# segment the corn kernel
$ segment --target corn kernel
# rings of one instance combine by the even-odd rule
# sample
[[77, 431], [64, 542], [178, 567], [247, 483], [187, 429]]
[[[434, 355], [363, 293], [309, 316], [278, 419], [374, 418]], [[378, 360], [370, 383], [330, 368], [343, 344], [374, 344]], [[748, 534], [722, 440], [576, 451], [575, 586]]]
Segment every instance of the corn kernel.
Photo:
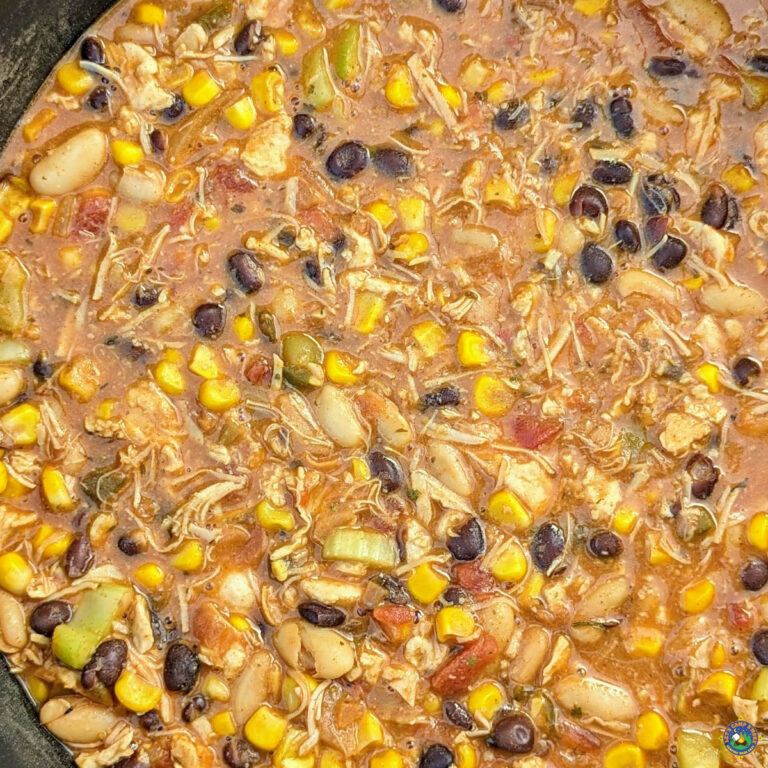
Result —
[[480, 333], [473, 331], [462, 331], [458, 337], [457, 346], [457, 356], [461, 365], [465, 367], [477, 367], [486, 365], [491, 362], [492, 356], [488, 348], [486, 338]]
[[722, 642], [718, 641], [714, 646], [710, 655], [710, 665], [714, 668], [722, 667], [727, 658], [726, 650]]
[[0, 556], [0, 587], [15, 595], [20, 596], [26, 592], [27, 588], [33, 577], [33, 571], [29, 563], [21, 554], [14, 552], [9, 552]]
[[290, 56], [297, 53], [299, 46], [299, 40], [291, 33], [286, 30], [277, 30], [272, 32], [272, 36], [276, 43], [281, 54], [285, 56]]
[[205, 679], [202, 688], [204, 694], [209, 698], [215, 701], [222, 702], [227, 702], [230, 698], [230, 690], [228, 684], [224, 679], [214, 674], [209, 674]]
[[395, 209], [385, 201], [381, 200], [375, 200], [366, 206], [365, 210], [376, 218], [384, 230], [388, 229], [393, 224], [397, 217]]
[[136, 165], [142, 162], [145, 156], [141, 145], [135, 142], [119, 139], [114, 139], [111, 146], [113, 158], [118, 165], [123, 166], [131, 166]]
[[514, 529], [519, 531], [527, 529], [532, 524], [532, 517], [515, 495], [507, 490], [503, 489], [493, 493], [489, 499], [486, 513], [487, 517], [500, 524], [511, 525]]
[[373, 331], [384, 312], [385, 304], [384, 299], [379, 295], [369, 292], [362, 292], [357, 295], [355, 309], [355, 322], [354, 327], [360, 333], [365, 334], [369, 334]]
[[459, 606], [445, 606], [438, 613], [435, 619], [435, 629], [439, 642], [445, 642], [449, 640], [462, 640], [472, 635], [475, 630], [475, 623], [474, 618], [470, 612]]
[[146, 228], [148, 220], [148, 215], [146, 210], [140, 206], [123, 203], [120, 203], [116, 211], [114, 220], [117, 227], [123, 232], [127, 234], [132, 234], [140, 232]]
[[237, 631], [246, 632], [251, 631], [252, 627], [247, 617], [242, 614], [236, 613], [230, 615], [229, 622]]
[[408, 68], [403, 63], [396, 63], [391, 66], [385, 87], [385, 97], [390, 104], [398, 109], [412, 109], [418, 106], [418, 101], [416, 97], [415, 87]]
[[476, 54], [471, 54], [464, 59], [461, 65], [460, 72], [460, 78], [462, 86], [468, 91], [473, 93], [483, 91], [488, 85], [490, 80], [494, 73], [496, 68], [494, 63]]
[[177, 349], [168, 347], [163, 352], [163, 359], [169, 362], [176, 364], [182, 364], [184, 360], [182, 353]]
[[218, 378], [220, 373], [216, 358], [216, 353], [212, 348], [202, 343], [198, 343], [193, 349], [189, 359], [188, 368], [192, 373], [205, 379], [212, 380]]
[[358, 725], [357, 734], [357, 751], [361, 752], [371, 745], [379, 745], [383, 743], [384, 739], [384, 731], [381, 723], [373, 713], [366, 711], [363, 715]]
[[687, 613], [694, 614], [701, 613], [708, 609], [714, 600], [715, 596], [715, 586], [709, 579], [703, 579], [684, 589], [682, 596], [682, 604], [683, 608]]
[[339, 753], [332, 749], [326, 748], [323, 751], [320, 757], [320, 763], [319, 768], [344, 768], [346, 762]]
[[79, 96], [89, 91], [93, 87], [94, 79], [91, 73], [80, 67], [79, 63], [75, 62], [68, 62], [59, 68], [56, 75], [57, 84], [66, 92], [75, 96]]
[[162, 696], [162, 689], [147, 682], [129, 670], [124, 670], [114, 686], [115, 696], [125, 708], [138, 713], [143, 713], [155, 708], [159, 703]]
[[23, 484], [10, 474], [8, 474], [6, 489], [3, 493], [3, 497], [9, 499], [21, 498], [30, 494], [33, 489]]
[[554, 182], [552, 195], [555, 203], [559, 206], [563, 207], [569, 205], [573, 191], [580, 177], [580, 171], [576, 171], [571, 173], [562, 175]]
[[426, 321], [416, 325], [411, 328], [411, 334], [420, 346], [425, 357], [429, 358], [433, 357], [442, 349], [446, 342], [447, 337], [447, 333], [436, 321]]
[[252, 78], [250, 88], [254, 103], [259, 110], [266, 114], [272, 114], [282, 109], [284, 102], [284, 81], [278, 69], [267, 69]]
[[639, 518], [637, 511], [628, 507], [620, 507], [616, 512], [612, 524], [612, 529], [618, 533], [626, 535], [632, 532]]
[[284, 734], [288, 724], [286, 718], [272, 708], [263, 704], [248, 720], [244, 729], [244, 734], [247, 740], [255, 747], [264, 751], [272, 751], [276, 749]]
[[40, 478], [42, 495], [45, 501], [52, 512], [60, 514], [70, 512], [75, 508], [76, 503], [70, 492], [62, 472], [50, 466], [45, 466], [42, 471]]
[[753, 700], [761, 702], [764, 701], [768, 701], [768, 667], [762, 668], [753, 683], [750, 696]]
[[[604, 764], [605, 768], [645, 768], [646, 764], [644, 753], [637, 745], [627, 742], [622, 742], [611, 747], [607, 750], [604, 760]], [[577, 0], [577, 3], [590, 1], [592, 0]]]
[[268, 500], [264, 499], [257, 504], [255, 512], [258, 523], [268, 532], [285, 531], [289, 531], [293, 529], [295, 524], [293, 514], [288, 508], [280, 508], [274, 507]]
[[518, 194], [504, 177], [495, 177], [488, 180], [484, 188], [483, 200], [486, 205], [497, 205], [512, 211], [516, 211], [520, 209], [520, 199]]
[[49, 198], [36, 198], [30, 204], [30, 208], [32, 212], [32, 220], [30, 224], [30, 232], [34, 234], [41, 234], [47, 231], [51, 219], [56, 207], [55, 201]]
[[97, 405], [96, 412], [97, 418], [106, 420], [112, 418], [118, 401], [114, 398], [108, 398], [103, 400]]
[[369, 480], [371, 476], [369, 467], [367, 463], [361, 459], [357, 458], [352, 458], [352, 471], [354, 480], [358, 482], [363, 482]]
[[661, 654], [664, 644], [664, 636], [661, 631], [650, 627], [638, 627], [632, 629], [627, 640], [627, 649], [629, 654], [636, 658], [656, 658]]
[[202, 69], [197, 71], [190, 81], [185, 84], [182, 91], [185, 100], [191, 107], [200, 107], [209, 103], [221, 93], [221, 87], [208, 71]]
[[171, 564], [176, 568], [184, 572], [193, 572], [198, 571], [202, 568], [204, 560], [204, 550], [201, 543], [193, 540], [185, 541], [172, 559]]
[[720, 706], [727, 706], [731, 704], [737, 689], [738, 682], [736, 676], [730, 672], [724, 671], [719, 671], [711, 674], [701, 683], [698, 689], [699, 693], [710, 701]]
[[511, 392], [503, 380], [493, 376], [483, 374], [476, 380], [474, 388], [474, 399], [476, 407], [485, 415], [494, 418], [502, 417], [512, 408]]
[[0, 494], [4, 493], [8, 485], [9, 474], [6, 467], [4, 463], [0, 462]]
[[524, 579], [528, 570], [528, 563], [525, 554], [520, 546], [517, 542], [510, 542], [499, 551], [490, 566], [491, 573], [497, 581], [518, 583]]
[[429, 250], [429, 241], [423, 233], [417, 232], [408, 232], [398, 235], [393, 242], [393, 249], [395, 252], [395, 256], [410, 262], [423, 255]]
[[225, 117], [233, 128], [243, 131], [251, 128], [256, 118], [256, 111], [252, 100], [249, 96], [244, 96], [225, 110]]
[[234, 318], [233, 324], [234, 330], [237, 337], [241, 342], [246, 342], [252, 340], [255, 336], [255, 327], [251, 318], [246, 315], [240, 315]]
[[23, 127], [22, 132], [23, 137], [26, 142], [32, 142], [37, 140], [44, 129], [56, 118], [57, 114], [53, 109], [46, 108], [41, 110]]
[[145, 587], [150, 590], [154, 590], [160, 587], [165, 579], [165, 573], [156, 563], [145, 563], [136, 568], [134, 572], [134, 578]]
[[166, 360], [161, 360], [156, 365], [153, 372], [154, 377], [161, 389], [168, 394], [173, 395], [182, 394], [186, 388], [186, 382], [179, 365], [170, 362]]
[[213, 715], [210, 719], [210, 723], [214, 733], [220, 736], [232, 736], [236, 734], [237, 728], [232, 713], [229, 711], [223, 711]]
[[402, 756], [398, 752], [393, 749], [388, 749], [372, 756], [369, 764], [370, 768], [403, 768], [404, 764]]
[[29, 676], [24, 678], [24, 681], [30, 694], [37, 704], [40, 705], [44, 703], [49, 697], [50, 689], [47, 683], [38, 677], [34, 676]]
[[41, 558], [45, 559], [59, 557], [66, 552], [73, 538], [71, 534], [62, 529], [56, 529], [46, 524], [42, 524], [31, 540], [34, 548], [39, 554]]
[[22, 403], [0, 416], [0, 428], [13, 442], [17, 446], [27, 446], [36, 444], [38, 440], [38, 431], [41, 421], [40, 411], [37, 407], [29, 403]]
[[474, 747], [471, 743], [464, 742], [458, 745], [455, 750], [455, 760], [456, 768], [477, 768], [478, 762], [477, 753]]
[[747, 533], [748, 540], [751, 545], [763, 551], [768, 551], [768, 513], [761, 512], [754, 515], [750, 520]]
[[25, 181], [19, 177], [13, 176], [4, 178], [0, 185], [0, 209], [12, 220], [16, 219], [29, 209], [31, 202], [33, 198]]
[[705, 280], [703, 275], [698, 276], [686, 278], [683, 282], [684, 287], [691, 291], [698, 290], [703, 285]]
[[6, 214], [0, 210], [0, 243], [4, 243], [10, 236], [13, 229], [13, 220]]
[[132, 17], [135, 22], [139, 24], [155, 26], [160, 26], [164, 24], [166, 17], [165, 10], [161, 7], [155, 4], [146, 2], [142, 2], [133, 7]]
[[412, 572], [407, 581], [407, 585], [410, 592], [417, 601], [424, 603], [431, 603], [438, 599], [448, 585], [449, 581], [444, 575], [438, 572], [428, 563], [422, 563]]
[[705, 384], [711, 393], [717, 393], [721, 390], [721, 386], [719, 376], [719, 370], [717, 366], [711, 363], [704, 363], [697, 368], [696, 373], [696, 377]]
[[528, 579], [521, 594], [521, 602], [525, 605], [530, 607], [536, 603], [540, 598], [541, 592], [544, 586], [545, 578], [543, 573], [536, 571]]
[[486, 91], [486, 97], [488, 102], [493, 105], [497, 106], [508, 100], [513, 96], [514, 90], [512, 85], [507, 79], [502, 79], [496, 81], [489, 86]]
[[296, 22], [299, 27], [306, 35], [312, 39], [319, 39], [324, 37], [326, 31], [322, 16], [318, 12], [313, 3], [308, 0], [298, 0], [294, 5], [293, 13]]
[[740, 163], [731, 167], [724, 172], [721, 179], [735, 192], [740, 193], [745, 193], [752, 189], [756, 183], [756, 181], [748, 167]]
[[341, 385], [350, 385], [358, 382], [358, 375], [354, 372], [360, 368], [360, 362], [347, 353], [335, 350], [331, 350], [324, 356], [324, 365], [326, 376], [331, 382]]
[[213, 380], [204, 380], [199, 387], [198, 398], [199, 402], [207, 409], [217, 413], [223, 412], [235, 406], [240, 402], [241, 396], [240, 390], [236, 382], [228, 378], [222, 378]]
[[439, 84], [438, 88], [441, 94], [451, 109], [458, 111], [462, 105], [462, 99], [461, 92], [456, 88], [448, 84]]
[[537, 211], [536, 218], [536, 223], [538, 232], [533, 237], [531, 243], [532, 249], [537, 253], [545, 253], [553, 246], [556, 231], [557, 219], [557, 214], [549, 208], [545, 208]]
[[527, 78], [530, 83], [541, 84], [551, 83], [560, 77], [562, 70], [557, 67], [553, 68], [548, 68], [535, 71], [528, 73]]
[[661, 546], [657, 536], [649, 536], [648, 541], [648, 561], [651, 565], [660, 566], [664, 566], [669, 565], [675, 562], [671, 555]]
[[101, 373], [96, 363], [92, 358], [82, 355], [77, 355], [61, 369], [58, 378], [59, 385], [81, 403], [89, 402], [99, 390], [101, 382]]
[[432, 691], [428, 691], [424, 696], [422, 700], [422, 705], [425, 711], [429, 714], [436, 715], [437, 713], [442, 711], [442, 701], [441, 697]]
[[397, 206], [401, 222], [404, 229], [410, 231], [418, 231], [426, 229], [426, 204], [425, 200], [419, 197], [412, 196], [401, 199], [397, 202]]
[[643, 749], [649, 751], [656, 751], [666, 748], [669, 740], [669, 729], [667, 723], [663, 717], [654, 711], [650, 711], [644, 713], [638, 717], [635, 727], [635, 737], [639, 746]]
[[485, 682], [476, 687], [469, 695], [467, 701], [467, 707], [473, 716], [479, 715], [490, 721], [505, 702], [505, 697], [504, 692], [498, 684], [493, 682]]

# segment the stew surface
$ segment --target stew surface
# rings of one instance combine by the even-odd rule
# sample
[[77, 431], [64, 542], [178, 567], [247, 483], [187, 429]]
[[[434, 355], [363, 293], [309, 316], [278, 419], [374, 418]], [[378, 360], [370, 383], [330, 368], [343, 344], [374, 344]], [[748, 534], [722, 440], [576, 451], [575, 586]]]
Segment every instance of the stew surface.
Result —
[[764, 729], [768, 716], [768, 431], [766, 271], [768, 267], [768, 45], [765, 9], [756, 2], [597, 0], [515, 3], [498, 0], [260, 0], [189, 2], [121, 2], [56, 69], [3, 153], [0, 197], [0, 647], [39, 705], [40, 720], [72, 750], [79, 768], [417, 768], [708, 768], [767, 765], [767, 747], [723, 742], [725, 727], [738, 719]]

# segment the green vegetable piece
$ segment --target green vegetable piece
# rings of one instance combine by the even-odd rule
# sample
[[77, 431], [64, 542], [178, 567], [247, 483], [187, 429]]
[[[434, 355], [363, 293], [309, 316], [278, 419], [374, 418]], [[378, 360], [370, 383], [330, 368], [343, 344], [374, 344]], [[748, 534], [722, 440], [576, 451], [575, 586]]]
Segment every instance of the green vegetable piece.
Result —
[[23, 329], [26, 321], [26, 313], [25, 290], [27, 282], [27, 272], [17, 258], [9, 250], [0, 250], [0, 330], [9, 333], [17, 333]]
[[283, 335], [281, 342], [282, 350], [282, 358], [284, 363], [283, 372], [284, 379], [294, 386], [301, 388], [310, 388], [320, 386], [323, 382], [322, 365], [324, 356], [322, 348], [318, 342], [310, 335], [300, 332], [290, 332]]
[[121, 471], [110, 467], [102, 467], [87, 473], [81, 480], [81, 487], [84, 493], [99, 506], [109, 504], [115, 500], [128, 481], [128, 476]]
[[301, 82], [306, 102], [321, 112], [331, 106], [336, 94], [330, 75], [326, 51], [322, 46], [318, 46], [307, 52], [302, 63]]
[[350, 528], [340, 528], [333, 531], [324, 544], [322, 555], [325, 560], [363, 563], [369, 566], [385, 569], [391, 569], [396, 565], [398, 558], [394, 540], [383, 533]]
[[104, 584], [84, 594], [70, 622], [58, 625], [54, 631], [52, 641], [52, 650], [55, 657], [62, 663], [75, 669], [82, 669], [89, 660], [98, 646], [110, 633], [113, 622], [124, 614], [131, 601], [133, 593], [129, 586], [115, 583]]
[[197, 19], [197, 23], [201, 25], [208, 34], [225, 26], [231, 20], [231, 7], [229, 3], [217, 3], [205, 12]]
[[679, 768], [719, 768], [720, 762], [718, 751], [711, 741], [708, 735], [700, 732], [689, 730], [680, 730], [677, 737], [677, 759]]
[[350, 21], [340, 27], [337, 36], [333, 56], [333, 63], [337, 76], [343, 81], [351, 81], [359, 75], [362, 69], [362, 64], [360, 58], [361, 27], [359, 23]]
[[260, 312], [258, 315], [258, 324], [261, 332], [271, 343], [275, 343], [277, 339], [277, 335], [274, 315], [266, 310]]

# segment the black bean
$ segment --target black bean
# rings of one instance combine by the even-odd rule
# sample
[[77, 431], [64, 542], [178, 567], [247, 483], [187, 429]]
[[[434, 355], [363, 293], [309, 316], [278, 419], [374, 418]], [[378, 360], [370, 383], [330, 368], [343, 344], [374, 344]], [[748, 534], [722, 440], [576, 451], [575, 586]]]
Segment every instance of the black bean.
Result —
[[142, 309], [150, 307], [157, 303], [160, 293], [159, 288], [142, 283], [135, 289], [133, 300], [134, 305]]
[[732, 368], [732, 374], [735, 381], [742, 387], [748, 387], [752, 385], [754, 381], [761, 373], [761, 367], [757, 360], [747, 356], [744, 356], [735, 361]]
[[712, 493], [720, 475], [720, 471], [714, 464], [712, 459], [700, 453], [695, 453], [687, 461], [685, 467], [686, 472], [690, 475], [691, 481], [691, 495], [698, 499], [703, 500], [708, 498]]
[[129, 534], [119, 536], [117, 546], [120, 551], [127, 556], [132, 557], [141, 553], [145, 548], [141, 542]]
[[277, 235], [276, 240], [279, 245], [285, 248], [290, 248], [295, 244], [296, 238], [296, 231], [289, 227], [283, 227]]
[[33, 364], [32, 369], [35, 376], [41, 380], [48, 380], [53, 374], [53, 365], [43, 353], [40, 353]]
[[653, 255], [652, 260], [655, 267], [660, 271], [665, 271], [670, 270], [678, 266], [683, 260], [687, 252], [687, 245], [680, 239], [674, 236], [668, 236], [664, 242], [657, 248]]
[[372, 475], [380, 480], [382, 493], [388, 494], [398, 490], [403, 484], [404, 480], [402, 470], [399, 463], [394, 459], [381, 451], [375, 450], [368, 453], [368, 463]]
[[516, 712], [510, 715], [503, 717], [495, 723], [487, 740], [488, 745], [497, 749], [516, 754], [523, 754], [528, 753], [534, 748], [535, 734], [535, 725], [529, 716], [521, 712]]
[[527, 105], [523, 102], [517, 99], [512, 99], [501, 106], [494, 116], [494, 124], [499, 130], [506, 131], [516, 129], [528, 122], [530, 115], [530, 111]]
[[185, 704], [182, 710], [182, 717], [185, 722], [191, 722], [204, 713], [208, 708], [208, 701], [206, 697], [200, 694], [196, 694]]
[[369, 151], [365, 145], [358, 141], [348, 141], [340, 144], [331, 152], [326, 161], [326, 168], [329, 174], [337, 179], [350, 179], [365, 170], [369, 161]]
[[753, 654], [758, 662], [764, 666], [768, 666], [768, 627], [764, 627], [757, 630], [753, 635], [751, 639], [750, 646]]
[[170, 691], [187, 693], [195, 685], [199, 671], [199, 661], [197, 653], [184, 643], [177, 642], [170, 645], [166, 653], [163, 676], [166, 688]]
[[223, 758], [225, 763], [232, 768], [254, 768], [261, 760], [260, 754], [244, 739], [240, 737], [234, 737], [226, 741], [223, 750]]
[[577, 103], [571, 115], [571, 122], [577, 126], [577, 130], [582, 130], [592, 126], [597, 116], [597, 110], [594, 101], [590, 99], [583, 99]]
[[106, 60], [105, 56], [105, 52], [103, 47], [99, 40], [94, 37], [89, 36], [82, 41], [80, 49], [80, 59], [99, 65], [104, 65]]
[[756, 71], [764, 73], [768, 73], [768, 54], [756, 54], [748, 59], [747, 63], [749, 67]]
[[98, 682], [107, 687], [114, 686], [122, 673], [127, 657], [128, 648], [125, 641], [117, 639], [112, 639], [103, 642], [99, 645], [91, 658], [82, 669], [81, 676], [81, 685], [87, 690], [92, 689]]
[[384, 175], [396, 178], [406, 178], [414, 175], [415, 169], [412, 156], [407, 152], [398, 148], [383, 146], [375, 149], [371, 155], [375, 169]]
[[167, 148], [168, 142], [166, 134], [162, 129], [156, 128], [149, 133], [149, 140], [153, 150], [159, 154], [162, 154]]
[[590, 242], [586, 244], [582, 250], [580, 258], [581, 271], [587, 281], [596, 284], [601, 284], [605, 282], [610, 278], [613, 271], [613, 263], [609, 254], [603, 249], [595, 243]]
[[447, 720], [462, 730], [472, 730], [475, 725], [474, 718], [466, 707], [458, 701], [454, 700], [446, 700], [443, 704], [443, 712]]
[[298, 613], [303, 619], [316, 626], [323, 627], [336, 627], [342, 625], [346, 619], [345, 613], [340, 609], [330, 605], [317, 601], [308, 601], [298, 605]]
[[299, 139], [305, 139], [309, 137], [315, 132], [317, 125], [315, 118], [311, 115], [306, 113], [297, 113], [293, 119], [293, 132], [295, 137]]
[[571, 215], [577, 217], [584, 216], [594, 220], [599, 219], [601, 215], [607, 214], [608, 210], [608, 204], [604, 193], [600, 190], [594, 187], [587, 185], [582, 185], [575, 190], [570, 200], [569, 209]]
[[149, 763], [139, 757], [138, 751], [136, 751], [128, 757], [121, 759], [110, 768], [150, 768]]
[[246, 24], [237, 35], [234, 42], [234, 49], [238, 56], [246, 56], [254, 53], [263, 40], [261, 21], [255, 20]]
[[466, 0], [435, 0], [436, 4], [445, 11], [449, 13], [457, 13], [464, 10], [466, 6]]
[[646, 221], [645, 228], [645, 235], [649, 246], [654, 246], [661, 242], [666, 235], [669, 224], [669, 218], [665, 216], [653, 216]]
[[94, 111], [101, 112], [106, 110], [109, 106], [110, 100], [111, 98], [109, 90], [103, 86], [98, 86], [92, 90], [87, 99], [87, 106]]
[[410, 602], [410, 594], [404, 585], [399, 581], [386, 574], [383, 573], [373, 577], [372, 581], [388, 592], [387, 600], [392, 603], [400, 605], [404, 605]]
[[673, 179], [663, 174], [652, 174], [642, 179], [638, 193], [641, 204], [645, 212], [650, 216], [663, 215], [679, 208], [680, 202], [679, 194], [675, 188]]
[[454, 763], [454, 756], [452, 751], [447, 747], [441, 744], [431, 744], [423, 750], [419, 760], [418, 768], [450, 768]]
[[768, 582], [768, 563], [764, 560], [756, 558], [751, 558], [743, 567], [740, 573], [740, 580], [745, 589], [749, 591], [760, 591]]
[[673, 57], [654, 56], [650, 59], [647, 68], [649, 73], [656, 77], [669, 77], [678, 76], [684, 73], [686, 69], [686, 65], [683, 60]]
[[531, 544], [531, 551], [534, 562], [541, 571], [548, 572], [556, 561], [562, 556], [565, 550], [565, 537], [561, 528], [553, 523], [546, 523], [539, 527], [533, 537]]
[[307, 278], [315, 285], [322, 286], [324, 282], [322, 273], [317, 257], [313, 256], [306, 259], [303, 265], [303, 271]]
[[637, 226], [633, 223], [627, 220], [620, 220], [615, 223], [614, 232], [619, 250], [629, 253], [635, 253], [639, 251], [641, 246], [640, 232]]
[[602, 530], [594, 533], [588, 541], [587, 546], [589, 552], [594, 556], [601, 559], [613, 558], [621, 555], [624, 550], [623, 542], [616, 533], [608, 530]]
[[472, 597], [467, 591], [467, 590], [459, 586], [451, 585], [442, 594], [441, 598], [446, 604], [453, 605], [461, 605], [472, 601]]
[[172, 122], [176, 120], [185, 112], [187, 105], [183, 97], [179, 94], [174, 94], [174, 98], [173, 103], [162, 111], [162, 118], [167, 122]]
[[615, 130], [618, 135], [623, 138], [628, 138], [634, 133], [634, 122], [632, 116], [632, 103], [625, 97], [617, 97], [610, 102], [609, 109], [612, 122]]
[[631, 167], [623, 161], [603, 160], [598, 162], [592, 172], [592, 178], [599, 183], [611, 185], [622, 185], [628, 183], [632, 177], [633, 173]]
[[481, 555], [485, 549], [485, 534], [482, 526], [476, 518], [471, 518], [457, 531], [457, 535], [448, 539], [447, 544], [448, 549], [456, 560], [463, 561], [470, 561], [475, 559]]
[[204, 303], [195, 308], [193, 315], [193, 324], [199, 334], [205, 337], [213, 339], [218, 338], [224, 329], [226, 320], [226, 311], [223, 305], [216, 303]]
[[460, 392], [458, 388], [454, 386], [446, 386], [426, 393], [420, 398], [418, 406], [422, 412], [430, 408], [438, 408], [456, 406], [460, 404]]
[[714, 185], [710, 191], [702, 206], [701, 213], [701, 221], [717, 229], [722, 229], [732, 227], [738, 219], [738, 202], [720, 185]]
[[228, 266], [232, 275], [244, 293], [248, 295], [258, 292], [263, 287], [265, 280], [265, 273], [262, 265], [255, 253], [244, 249], [238, 249], [230, 254], [228, 258]]
[[138, 718], [138, 722], [142, 729], [148, 733], [153, 733], [163, 730], [163, 723], [157, 710], [153, 709], [145, 713]]
[[88, 536], [83, 534], [78, 534], [72, 541], [67, 551], [65, 562], [66, 572], [70, 579], [78, 578], [83, 576], [89, 571], [93, 564], [95, 559], [95, 555]]
[[70, 604], [63, 600], [52, 600], [40, 604], [34, 609], [30, 617], [30, 626], [33, 631], [47, 637], [51, 637], [56, 626], [69, 622], [72, 616], [72, 608]]

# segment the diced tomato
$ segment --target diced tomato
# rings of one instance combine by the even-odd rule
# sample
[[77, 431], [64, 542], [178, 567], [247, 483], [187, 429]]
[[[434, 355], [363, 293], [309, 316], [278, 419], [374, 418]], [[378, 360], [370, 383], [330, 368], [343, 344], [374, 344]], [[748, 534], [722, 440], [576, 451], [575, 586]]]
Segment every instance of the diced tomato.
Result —
[[224, 192], [231, 194], [244, 194], [255, 191], [258, 187], [258, 182], [248, 174], [242, 166], [232, 163], [223, 163], [216, 166], [209, 171], [209, 180], [210, 186], [213, 191]]
[[334, 222], [329, 214], [316, 206], [302, 211], [298, 212], [296, 218], [302, 224], [312, 229], [321, 240], [330, 243], [335, 242], [344, 235], [340, 229]]
[[89, 194], [83, 196], [79, 199], [72, 226], [72, 232], [77, 236], [85, 236], [90, 235], [95, 237], [104, 236], [111, 212], [113, 199], [109, 196], [100, 194]]
[[473, 562], [462, 563], [456, 566], [455, 573], [457, 583], [476, 597], [482, 597], [490, 593], [494, 586], [494, 580], [491, 574], [482, 568], [477, 561]]
[[195, 205], [192, 200], [187, 200], [183, 202], [175, 205], [171, 209], [167, 220], [172, 232], [177, 233], [185, 223], [189, 220]]
[[272, 366], [269, 360], [264, 355], [256, 355], [249, 361], [245, 370], [245, 376], [248, 381], [254, 385], [265, 386], [269, 385], [272, 375]]
[[373, 614], [374, 619], [378, 622], [388, 639], [392, 642], [401, 643], [408, 639], [410, 633], [415, 621], [415, 610], [406, 606], [385, 603], [378, 606], [374, 609]]
[[740, 630], [745, 631], [752, 629], [754, 625], [754, 617], [752, 609], [744, 604], [740, 603], [729, 603], [727, 606], [727, 612], [729, 620], [732, 625]]
[[512, 416], [504, 425], [505, 432], [510, 434], [520, 446], [530, 450], [536, 449], [550, 442], [559, 434], [563, 427], [562, 422], [557, 419], [545, 418], [530, 414]]
[[476, 682], [480, 679], [486, 666], [497, 658], [500, 651], [496, 640], [489, 633], [484, 633], [450, 657], [431, 677], [431, 685], [434, 691], [440, 695], [445, 696], [459, 695], [463, 693]]

